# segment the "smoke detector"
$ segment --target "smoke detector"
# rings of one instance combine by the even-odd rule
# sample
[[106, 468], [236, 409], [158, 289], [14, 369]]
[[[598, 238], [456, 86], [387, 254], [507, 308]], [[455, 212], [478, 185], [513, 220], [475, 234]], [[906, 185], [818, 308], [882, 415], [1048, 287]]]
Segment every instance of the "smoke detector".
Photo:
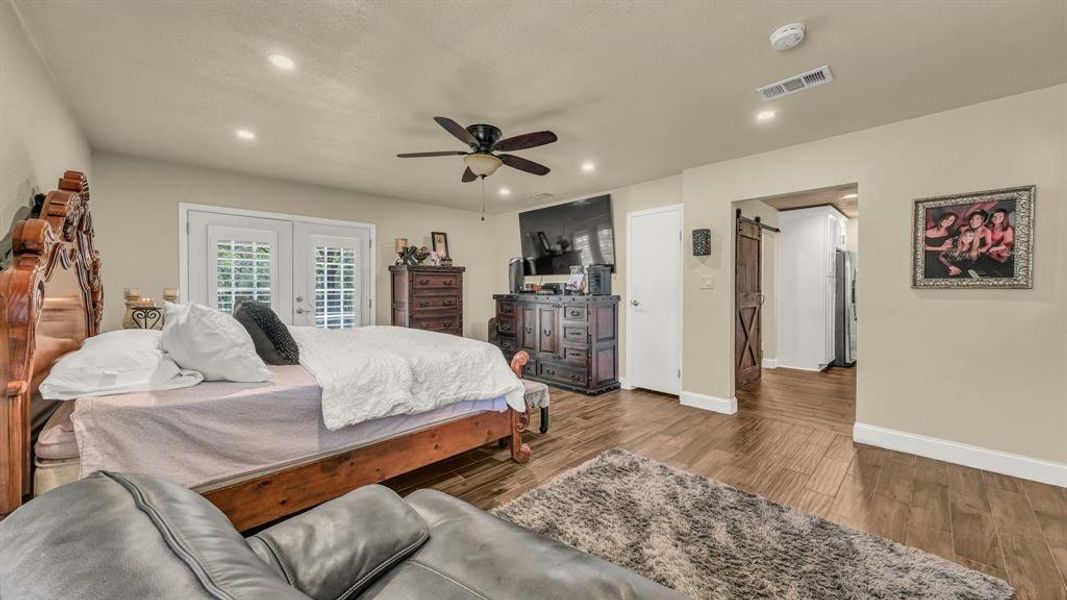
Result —
[[791, 49], [802, 43], [805, 37], [806, 27], [801, 23], [791, 23], [778, 28], [770, 36], [770, 42], [773, 48], [777, 51], [783, 51]]

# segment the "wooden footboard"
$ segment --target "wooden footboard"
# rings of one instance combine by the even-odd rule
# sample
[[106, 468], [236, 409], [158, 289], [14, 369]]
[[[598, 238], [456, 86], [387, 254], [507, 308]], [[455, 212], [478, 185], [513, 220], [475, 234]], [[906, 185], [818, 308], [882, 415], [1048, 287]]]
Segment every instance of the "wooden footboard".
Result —
[[[269, 474], [201, 493], [228, 516], [238, 530], [246, 530], [329, 500], [361, 486], [380, 482], [499, 440], [509, 440], [513, 460], [522, 464], [530, 458], [531, 448], [522, 441], [522, 433], [528, 423], [528, 414], [510, 409], [505, 412], [486, 411], [427, 427], [393, 438]], [[511, 361], [512, 368], [520, 375], [529, 355], [520, 351]]]

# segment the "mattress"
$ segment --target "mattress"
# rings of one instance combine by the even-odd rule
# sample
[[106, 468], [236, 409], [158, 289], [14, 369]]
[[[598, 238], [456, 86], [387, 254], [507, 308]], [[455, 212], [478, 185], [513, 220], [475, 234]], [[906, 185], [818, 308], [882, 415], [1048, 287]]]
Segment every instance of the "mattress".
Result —
[[[301, 366], [270, 366], [276, 377], [265, 383], [205, 382], [190, 388], [152, 392], [143, 392], [77, 399], [70, 417], [80, 457], [80, 477], [98, 470], [150, 473], [202, 491], [403, 434], [409, 431], [478, 412], [508, 410], [505, 398], [458, 402], [428, 412], [382, 418], [331, 431], [324, 427], [321, 408], [321, 390], [313, 376]], [[69, 470], [69, 459], [54, 459], [65, 464]]]

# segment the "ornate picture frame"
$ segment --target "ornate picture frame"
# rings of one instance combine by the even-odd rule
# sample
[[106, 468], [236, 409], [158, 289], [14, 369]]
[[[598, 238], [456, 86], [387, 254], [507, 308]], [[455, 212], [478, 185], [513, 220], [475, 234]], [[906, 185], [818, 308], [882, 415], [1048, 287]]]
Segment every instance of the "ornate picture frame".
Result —
[[1032, 261], [1034, 214], [1036, 186], [1017, 187], [918, 199], [914, 200], [912, 282], [912, 288], [1001, 288], [1032, 289]]

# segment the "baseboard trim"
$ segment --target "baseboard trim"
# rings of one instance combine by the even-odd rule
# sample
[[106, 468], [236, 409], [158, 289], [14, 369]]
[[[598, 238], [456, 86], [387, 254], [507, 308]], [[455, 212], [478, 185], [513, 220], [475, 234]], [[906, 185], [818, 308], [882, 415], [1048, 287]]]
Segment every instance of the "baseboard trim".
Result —
[[908, 453], [1034, 481], [1067, 488], [1067, 464], [970, 445], [862, 423], [855, 423], [853, 437], [855, 442]]
[[777, 358], [762, 358], [762, 368], [767, 369], [775, 369], [779, 366]]
[[726, 399], [683, 390], [679, 395], [680, 404], [715, 412], [726, 414], [733, 414], [737, 412], [737, 401], [736, 397]]
[[631, 385], [626, 377], [619, 377], [620, 388], [624, 390], [631, 390], [636, 389]]
[[812, 372], [821, 372], [826, 369], [816, 367], [791, 365], [783, 363], [777, 360], [776, 361], [776, 367], [791, 369], [796, 370], [800, 370]]

